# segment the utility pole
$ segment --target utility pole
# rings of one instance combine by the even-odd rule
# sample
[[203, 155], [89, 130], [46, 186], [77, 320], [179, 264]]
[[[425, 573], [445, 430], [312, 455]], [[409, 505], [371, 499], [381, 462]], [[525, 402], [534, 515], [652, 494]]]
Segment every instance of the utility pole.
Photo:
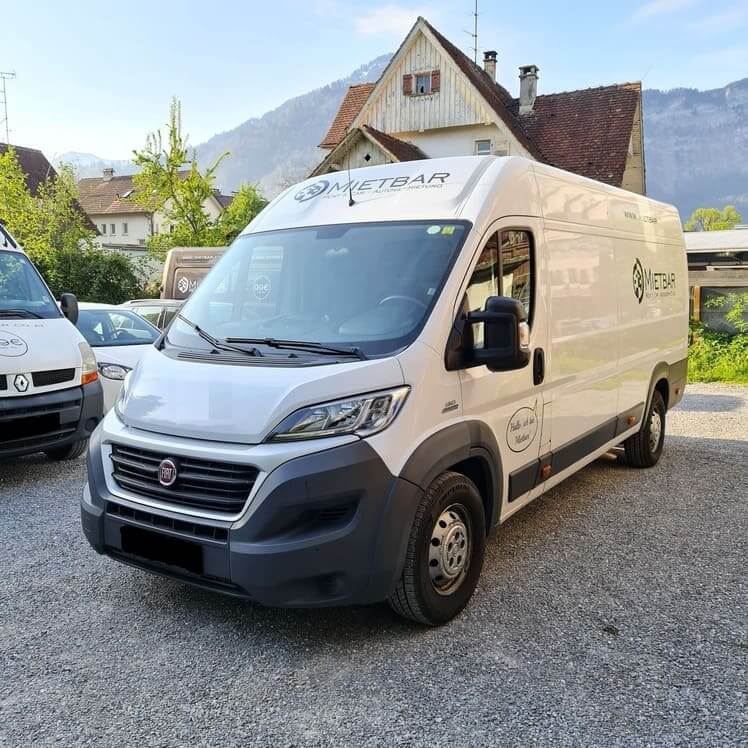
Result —
[[0, 119], [0, 125], [5, 124], [5, 142], [10, 145], [9, 131], [10, 133], [7, 105], [7, 100], [6, 81], [14, 79], [16, 76], [15, 72], [4, 72], [0, 71], [0, 79], [2, 82], [0, 90], [0, 105], [2, 108], [2, 119]]

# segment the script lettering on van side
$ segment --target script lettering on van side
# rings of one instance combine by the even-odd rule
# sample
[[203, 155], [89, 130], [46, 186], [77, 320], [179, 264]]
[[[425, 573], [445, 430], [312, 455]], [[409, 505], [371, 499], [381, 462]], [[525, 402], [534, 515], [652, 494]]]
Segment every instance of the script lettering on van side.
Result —
[[537, 419], [537, 399], [533, 408], [525, 407], [521, 408], [514, 413], [509, 420], [506, 436], [507, 444], [512, 451], [517, 452], [521, 452], [528, 448], [533, 441], [537, 433], [538, 424]]

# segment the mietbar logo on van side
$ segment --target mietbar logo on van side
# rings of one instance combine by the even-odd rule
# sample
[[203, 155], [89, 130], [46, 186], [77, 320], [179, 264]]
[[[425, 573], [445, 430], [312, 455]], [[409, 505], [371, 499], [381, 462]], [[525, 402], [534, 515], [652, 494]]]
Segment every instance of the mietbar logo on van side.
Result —
[[676, 274], [673, 272], [668, 273], [664, 272], [655, 272], [651, 269], [646, 267], [637, 257], [632, 269], [632, 288], [637, 301], [641, 304], [645, 297], [648, 298], [668, 296], [675, 294], [676, 280]]
[[306, 186], [299, 190], [294, 196], [294, 200], [301, 203], [322, 196], [328, 198], [353, 194], [369, 193], [380, 194], [407, 189], [430, 189], [442, 187], [450, 176], [448, 172], [436, 172], [429, 175], [423, 173], [412, 176], [389, 177], [378, 179], [354, 180], [334, 180], [323, 179]]

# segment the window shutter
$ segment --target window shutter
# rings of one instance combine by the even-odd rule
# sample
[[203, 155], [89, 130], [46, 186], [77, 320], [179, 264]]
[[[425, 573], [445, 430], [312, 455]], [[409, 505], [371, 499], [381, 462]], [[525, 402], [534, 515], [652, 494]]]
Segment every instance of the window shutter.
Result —
[[431, 89], [432, 93], [439, 92], [440, 88], [440, 70], [432, 70], [431, 77]]
[[403, 90], [403, 94], [407, 96], [412, 95], [413, 91], [413, 75], [407, 74], [403, 76], [402, 82]]

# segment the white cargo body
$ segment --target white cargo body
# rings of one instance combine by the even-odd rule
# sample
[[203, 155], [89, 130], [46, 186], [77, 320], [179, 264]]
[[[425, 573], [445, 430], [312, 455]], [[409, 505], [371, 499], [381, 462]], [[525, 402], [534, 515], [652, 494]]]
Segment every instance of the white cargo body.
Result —
[[482, 567], [486, 534], [525, 504], [616, 445], [624, 444], [627, 462], [638, 467], [654, 466], [662, 451], [666, 411], [682, 398], [686, 377], [688, 301], [686, 262], [679, 218], [675, 208], [522, 158], [467, 157], [378, 166], [309, 180], [283, 193], [251, 223], [192, 296], [159, 345], [146, 353], [92, 442], [88, 483], [82, 502], [83, 527], [92, 546], [123, 561], [207, 587], [277, 605], [327, 605], [388, 600], [398, 612], [427, 624], [441, 623], [456, 615], [471, 597]]

